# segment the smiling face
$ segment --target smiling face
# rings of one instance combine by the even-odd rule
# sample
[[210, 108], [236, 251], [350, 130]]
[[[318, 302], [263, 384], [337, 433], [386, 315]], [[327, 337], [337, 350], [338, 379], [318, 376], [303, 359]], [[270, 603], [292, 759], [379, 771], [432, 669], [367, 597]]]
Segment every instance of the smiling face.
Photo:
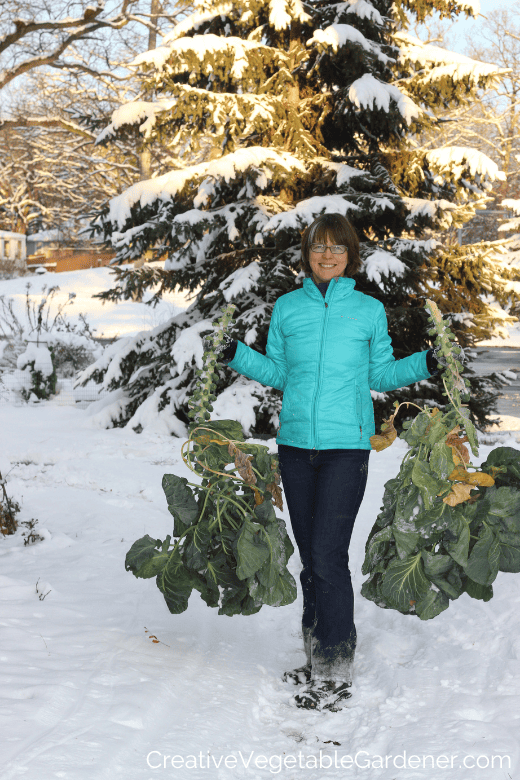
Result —
[[309, 263], [311, 267], [315, 283], [328, 282], [333, 278], [339, 276], [343, 276], [348, 262], [348, 254], [346, 250], [341, 254], [333, 254], [329, 247], [337, 243], [327, 234], [326, 239], [322, 242], [328, 247], [324, 253], [319, 253], [313, 252], [311, 247], [309, 254]]

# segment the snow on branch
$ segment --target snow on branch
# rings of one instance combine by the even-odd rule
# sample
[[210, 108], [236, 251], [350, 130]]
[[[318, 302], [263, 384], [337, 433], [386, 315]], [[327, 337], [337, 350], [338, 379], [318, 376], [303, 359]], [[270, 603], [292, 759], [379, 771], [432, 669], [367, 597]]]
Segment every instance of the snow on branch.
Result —
[[348, 44], [356, 44], [362, 47], [364, 50], [376, 55], [379, 60], [386, 64], [394, 62], [394, 59], [383, 53], [380, 45], [373, 42], [368, 39], [358, 30], [352, 26], [347, 24], [333, 24], [322, 30], [316, 30], [313, 36], [307, 43], [308, 46], [315, 45], [321, 48], [331, 47], [334, 52]]
[[402, 199], [409, 212], [406, 222], [411, 228], [420, 216], [427, 219], [432, 223], [438, 223], [440, 227], [450, 227], [453, 223], [453, 216], [456, 215], [458, 208], [457, 204], [451, 203], [445, 199], [431, 200], [407, 197], [403, 197]]
[[299, 202], [295, 207], [290, 210], [274, 216], [269, 219], [264, 228], [264, 232], [277, 232], [281, 230], [292, 229], [302, 230], [310, 224], [319, 216], [326, 213], [339, 213], [346, 215], [350, 212], [360, 210], [360, 207], [348, 201], [343, 195], [335, 194], [324, 196], [316, 196]]
[[130, 102], [121, 106], [113, 112], [111, 123], [100, 133], [96, 139], [96, 144], [101, 143], [109, 137], [115, 135], [116, 131], [125, 125], [134, 125], [139, 123], [139, 131], [147, 138], [149, 137], [156, 121], [157, 114], [170, 110], [177, 101], [173, 99], [162, 99], [155, 102], [139, 101]]
[[269, 22], [277, 31], [281, 31], [290, 28], [293, 21], [297, 21], [301, 23], [309, 22], [313, 19], [303, 10], [303, 6], [300, 0], [269, 0]]
[[[413, 77], [414, 85], [426, 87], [430, 84], [448, 78], [454, 81], [469, 80], [474, 87], [481, 86], [486, 83], [489, 87], [498, 82], [500, 76], [510, 72], [510, 69], [503, 69], [496, 65], [477, 61], [457, 52], [449, 51], [440, 47], [424, 43], [406, 32], [400, 31], [393, 37], [400, 49], [399, 62], [405, 66], [412, 65], [420, 72]], [[488, 84], [491, 79], [492, 84]]]
[[183, 37], [192, 32], [197, 32], [200, 26], [212, 21], [220, 16], [223, 20], [233, 11], [233, 5], [230, 3], [225, 3], [210, 10], [202, 11], [198, 11], [188, 16], [177, 24], [163, 39], [163, 45], [167, 46], [175, 40]]
[[138, 204], [142, 207], [150, 205], [157, 200], [169, 201], [183, 190], [188, 183], [200, 180], [199, 191], [193, 202], [196, 207], [205, 205], [211, 196], [211, 190], [216, 180], [220, 179], [229, 182], [249, 169], [257, 169], [256, 180], [259, 189], [265, 188], [275, 169], [280, 168], [286, 172], [305, 172], [305, 166], [295, 157], [285, 152], [277, 152], [271, 149], [262, 147], [251, 147], [246, 149], [240, 149], [219, 159], [199, 164], [185, 169], [172, 171], [153, 179], [138, 182], [110, 201], [108, 220], [121, 230], [131, 215], [131, 208]]
[[369, 279], [375, 282], [378, 286], [382, 287], [381, 281], [382, 275], [388, 276], [392, 274], [396, 276], [403, 276], [408, 270], [406, 265], [397, 257], [393, 254], [382, 249], [377, 249], [365, 258], [364, 265], [364, 269]]
[[453, 146], [426, 152], [425, 156], [433, 170], [439, 174], [439, 182], [443, 181], [444, 177], [451, 174], [455, 180], [460, 180], [468, 171], [473, 178], [479, 178], [493, 182], [497, 180], [506, 181], [506, 174], [498, 169], [498, 165], [483, 153], [474, 148]]
[[515, 217], [506, 221], [498, 227], [498, 232], [513, 232], [511, 231], [520, 232], [520, 200], [507, 198], [501, 201], [500, 206], [509, 211], [512, 211]]
[[[167, 64], [170, 74], [177, 74], [191, 72], [195, 66], [206, 73], [214, 72], [224, 60], [226, 63], [226, 69], [232, 78], [238, 80], [242, 79], [250, 64], [250, 54], [259, 53], [265, 57], [271, 64], [280, 66], [288, 60], [287, 55], [279, 50], [261, 43], [247, 40], [243, 40], [237, 37], [222, 37], [212, 34], [176, 39], [168, 46], [164, 45], [138, 55], [132, 62], [132, 66], [146, 65], [155, 67], [157, 71], [162, 71]], [[230, 59], [232, 63], [230, 68], [228, 64]]]
[[225, 300], [229, 302], [233, 300], [239, 295], [249, 291], [256, 286], [256, 283], [262, 272], [260, 264], [255, 261], [246, 266], [238, 269], [230, 274], [219, 286], [223, 293]]
[[384, 24], [384, 20], [379, 12], [371, 3], [366, 0], [347, 0], [347, 2], [338, 4], [337, 9], [337, 14], [336, 19], [346, 13], [356, 14], [360, 19], [366, 19], [377, 25], [382, 27]]
[[[146, 138], [150, 138], [155, 127], [163, 129], [168, 126], [178, 132], [175, 137], [178, 144], [187, 143], [192, 150], [196, 147], [196, 134], [204, 124], [213, 138], [213, 145], [218, 146], [226, 138], [228, 145], [232, 138], [240, 139], [253, 133], [264, 133], [275, 127], [279, 127], [286, 119], [286, 108], [282, 97], [276, 98], [268, 94], [255, 95], [247, 93], [243, 94], [213, 92], [186, 85], [180, 84], [175, 87], [176, 97], [154, 102], [138, 101], [126, 104], [113, 113], [111, 122], [98, 137], [96, 143], [104, 143], [114, 136], [122, 126], [139, 124], [139, 130]], [[198, 109], [195, 113], [193, 107], [196, 102]]]
[[422, 115], [422, 110], [408, 96], [403, 94], [397, 87], [380, 81], [367, 72], [360, 78], [353, 82], [349, 90], [349, 98], [353, 104], [362, 109], [379, 109], [389, 113], [392, 101], [396, 104], [399, 111], [408, 124]]

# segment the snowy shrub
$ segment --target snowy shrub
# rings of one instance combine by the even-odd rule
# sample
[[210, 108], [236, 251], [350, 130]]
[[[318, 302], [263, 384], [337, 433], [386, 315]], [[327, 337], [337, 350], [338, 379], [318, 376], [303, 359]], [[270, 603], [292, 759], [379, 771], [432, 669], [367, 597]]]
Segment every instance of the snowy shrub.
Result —
[[84, 314], [78, 314], [79, 323], [70, 323], [66, 315], [65, 308], [73, 303], [75, 294], [71, 293], [67, 302], [60, 304], [52, 314], [52, 299], [59, 290], [58, 286], [47, 288], [43, 287], [41, 299], [37, 302], [31, 300], [30, 293], [31, 285], [29, 281], [26, 286], [25, 316], [22, 320], [15, 312], [13, 299], [0, 294], [0, 371], [14, 371], [16, 380], [26, 382], [16, 372], [19, 357], [25, 353], [27, 342], [34, 339], [44, 341], [52, 352], [52, 358], [55, 371], [60, 377], [70, 377], [83, 370], [102, 355], [103, 347], [96, 342], [93, 332]]
[[18, 372], [16, 375], [17, 387], [23, 399], [29, 401], [34, 397], [39, 400], [47, 399], [56, 392], [57, 377], [52, 354], [52, 346], [50, 349], [44, 344], [29, 342], [25, 352], [18, 356], [17, 363]]
[[1, 489], [0, 496], [0, 532], [3, 536], [14, 534], [17, 528], [16, 515], [20, 512], [20, 508], [19, 504], [8, 497], [5, 485], [5, 481], [0, 472], [0, 485]]

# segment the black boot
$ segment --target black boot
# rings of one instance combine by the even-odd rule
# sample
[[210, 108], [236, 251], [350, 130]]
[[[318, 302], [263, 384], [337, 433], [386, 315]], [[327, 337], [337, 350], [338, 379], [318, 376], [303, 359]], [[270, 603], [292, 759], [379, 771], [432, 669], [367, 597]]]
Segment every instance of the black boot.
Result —
[[311, 664], [307, 664], [303, 666], [295, 669], [291, 671], [287, 671], [282, 675], [282, 681], [290, 683], [294, 685], [299, 685], [304, 684], [309, 682], [311, 678]]
[[327, 710], [334, 712], [340, 711], [345, 700], [351, 697], [350, 684], [345, 682], [339, 684], [337, 681], [317, 680], [311, 680], [304, 689], [293, 697], [297, 707], [308, 709]]

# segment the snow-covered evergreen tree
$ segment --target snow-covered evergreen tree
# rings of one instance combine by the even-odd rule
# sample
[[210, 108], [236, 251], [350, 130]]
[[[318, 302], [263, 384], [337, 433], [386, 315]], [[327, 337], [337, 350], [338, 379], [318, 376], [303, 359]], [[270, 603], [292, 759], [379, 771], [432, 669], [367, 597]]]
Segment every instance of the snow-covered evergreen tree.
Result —
[[[357, 278], [357, 287], [385, 304], [396, 358], [429, 347], [423, 298], [434, 298], [443, 313], [452, 313], [453, 327], [463, 347], [491, 331], [498, 314], [482, 297], [490, 292], [501, 301], [503, 281], [482, 252], [442, 246], [434, 234], [469, 219], [501, 172], [484, 154], [463, 147], [436, 149], [427, 142], [442, 111], [497, 83], [500, 69], [419, 42], [407, 33], [408, 18], [422, 19], [436, 10], [445, 16], [476, 12], [471, 0], [349, 0], [340, 4], [294, 0], [239, 0], [229, 3], [201, 0], [195, 12], [172, 30], [161, 46], [137, 58], [148, 100], [122, 106], [98, 139], [105, 144], [120, 134], [135, 133], [141, 145], [159, 141], [172, 150], [173, 167], [152, 179], [135, 184], [109, 203], [97, 219], [97, 228], [117, 251], [119, 260], [141, 257], [152, 249], [156, 258], [168, 257], [163, 269], [149, 264], [137, 270], [116, 269], [117, 285], [102, 298], [129, 298], [153, 289], [152, 301], [164, 291], [177, 289], [196, 293], [191, 307], [162, 326], [112, 345], [80, 380], [95, 379], [114, 392], [103, 404], [99, 419], [106, 425], [127, 425], [140, 430], [159, 419], [164, 429], [183, 436], [187, 428], [187, 402], [202, 364], [203, 340], [224, 304], [232, 301], [237, 307], [230, 334], [263, 353], [268, 326], [275, 299], [303, 282], [299, 267], [301, 231], [324, 211], [346, 214], [361, 237], [363, 272]], [[282, 394], [221, 367], [213, 416], [233, 404], [246, 433], [275, 433]], [[440, 383], [432, 379], [397, 392], [400, 398], [443, 405]], [[472, 412], [482, 424], [492, 403], [491, 385], [473, 377]], [[377, 414], [387, 412], [396, 394], [374, 394]]]

